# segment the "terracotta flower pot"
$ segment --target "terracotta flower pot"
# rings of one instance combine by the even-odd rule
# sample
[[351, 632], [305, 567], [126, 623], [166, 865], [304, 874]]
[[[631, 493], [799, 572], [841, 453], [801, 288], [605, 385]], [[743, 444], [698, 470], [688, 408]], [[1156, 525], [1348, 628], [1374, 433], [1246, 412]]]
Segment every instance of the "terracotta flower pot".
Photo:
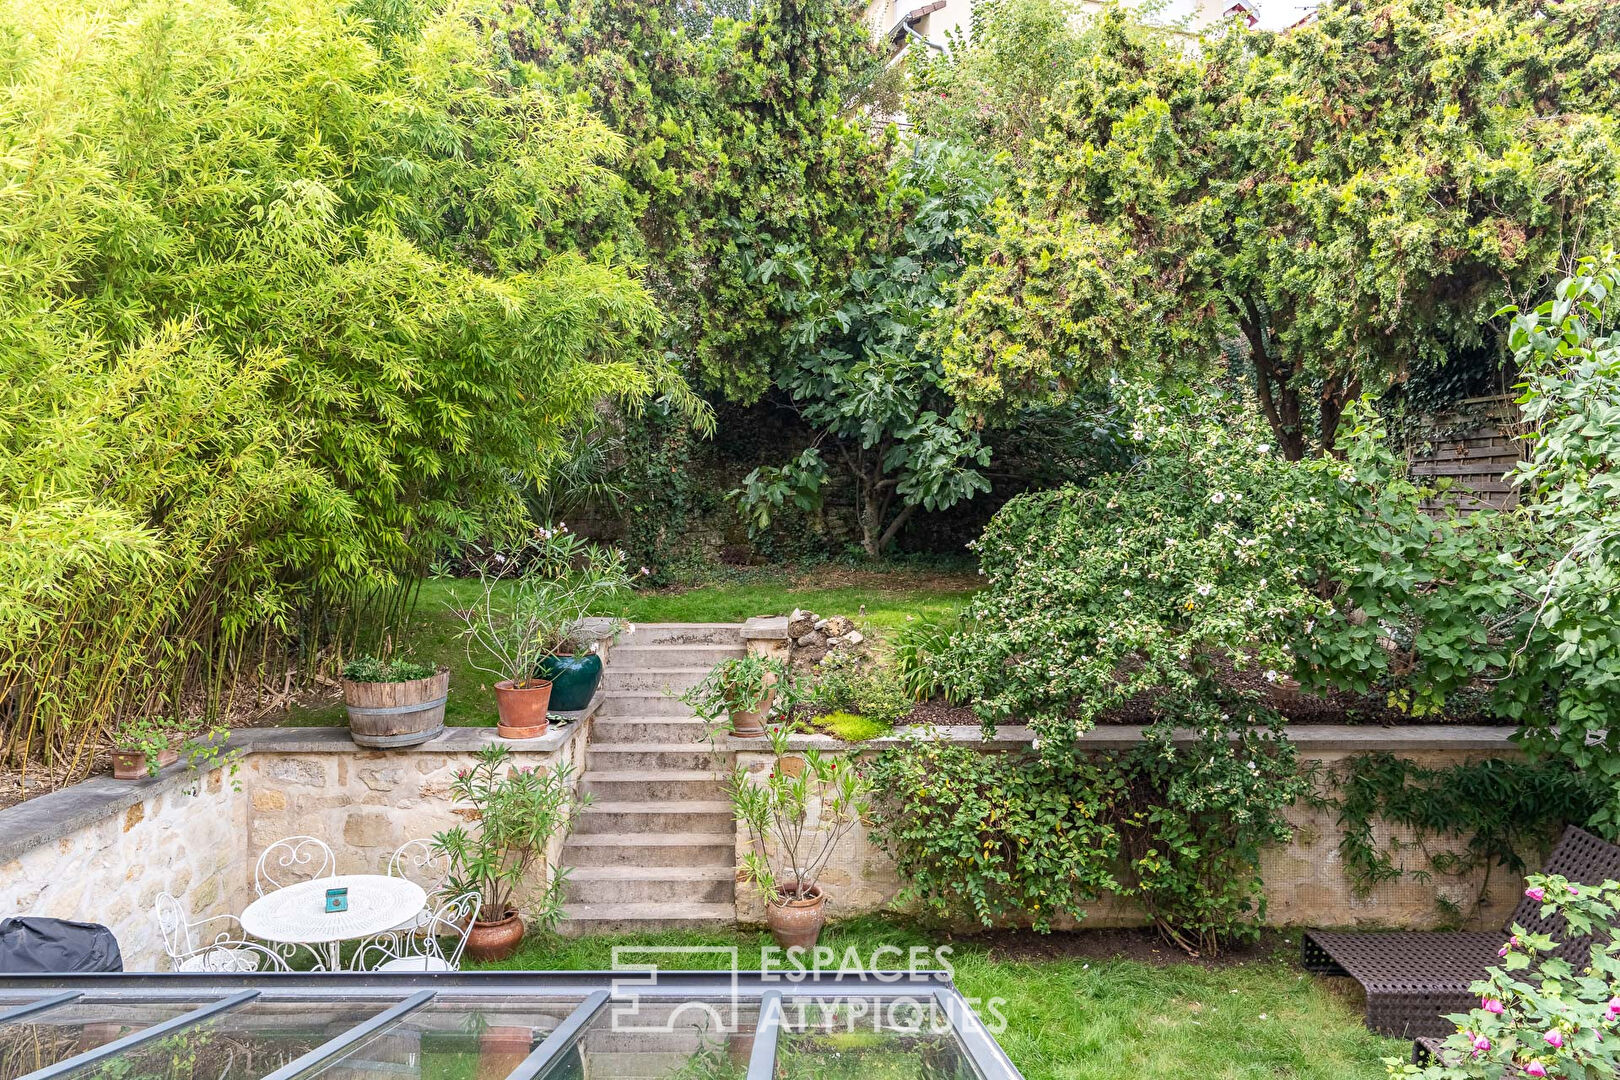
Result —
[[749, 711], [730, 711], [731, 730], [735, 736], [748, 738], [763, 737], [766, 733], [766, 720], [774, 703], [775, 689], [769, 689], [756, 709]]
[[522, 739], [537, 737], [544, 734], [548, 727], [548, 714], [552, 685], [549, 681], [536, 679], [521, 687], [515, 686], [512, 680], [497, 682], [494, 687], [499, 718], [497, 729], [499, 735], [505, 738]]
[[533, 1048], [535, 1037], [532, 1028], [516, 1026], [492, 1026], [479, 1033], [479, 1059], [474, 1080], [504, 1080], [528, 1055]]
[[768, 903], [766, 913], [767, 923], [773, 938], [780, 947], [787, 948], [797, 946], [808, 949], [815, 945], [825, 921], [825, 896], [818, 886], [812, 886], [807, 896], [801, 899], [789, 899], [785, 894], [791, 894], [791, 889], [780, 890], [778, 899]]
[[[141, 780], [149, 777], [145, 752], [116, 750], [112, 754], [114, 769], [114, 778], [124, 780]], [[157, 760], [160, 769], [178, 760], [178, 752], [172, 749], [166, 749], [159, 752]]]
[[516, 952], [524, 937], [525, 929], [520, 915], [514, 911], [501, 920], [488, 922], [475, 920], [468, 936], [465, 951], [468, 956], [481, 961], [496, 961], [506, 959]]

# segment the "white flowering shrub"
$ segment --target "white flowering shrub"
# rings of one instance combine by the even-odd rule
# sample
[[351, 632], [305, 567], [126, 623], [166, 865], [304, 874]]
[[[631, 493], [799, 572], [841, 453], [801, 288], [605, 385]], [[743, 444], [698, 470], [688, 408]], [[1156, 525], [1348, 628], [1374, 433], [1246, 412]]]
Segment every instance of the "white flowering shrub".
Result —
[[1191, 699], [1210, 699], [1213, 674], [1228, 664], [1274, 681], [1294, 673], [1293, 635], [1330, 609], [1315, 591], [1325, 572], [1332, 478], [1281, 458], [1251, 410], [1231, 398], [1118, 386], [1136, 455], [1131, 466], [1083, 488], [1068, 487], [1019, 496], [997, 514], [977, 545], [988, 586], [972, 602], [964, 626], [938, 660], [943, 675], [968, 693], [986, 724], [1014, 718], [1034, 724], [1045, 737], [1065, 740], [1090, 728], [1099, 714], [1146, 692], [1155, 695], [1167, 720]]

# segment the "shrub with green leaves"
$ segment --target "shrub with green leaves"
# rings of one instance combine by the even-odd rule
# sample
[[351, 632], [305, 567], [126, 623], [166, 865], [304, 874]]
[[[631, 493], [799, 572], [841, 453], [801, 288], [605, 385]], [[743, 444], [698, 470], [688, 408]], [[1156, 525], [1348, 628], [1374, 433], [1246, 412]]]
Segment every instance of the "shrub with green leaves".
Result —
[[299, 0], [262, 9], [216, 0], [135, 0], [111, 13], [93, 0], [11, 0], [0, 5], [8, 93], [0, 103], [0, 277], [0, 683], [7, 757], [43, 751], [69, 771], [88, 740], [122, 717], [200, 699], [217, 707], [222, 680], [276, 640], [355, 600], [403, 589], [441, 548], [472, 538], [520, 535], [530, 525], [516, 485], [534, 486], [570, 448], [569, 432], [605, 396], [633, 410], [662, 395], [689, 417], [705, 413], [663, 356], [643, 347], [660, 320], [649, 294], [611, 252], [575, 253], [566, 238], [600, 209], [622, 141], [582, 107], [510, 78], [466, 8]]
[[347, 662], [343, 670], [343, 677], [352, 682], [403, 682], [429, 678], [438, 671], [433, 665], [419, 663], [403, 659], [385, 661], [371, 656], [361, 656]]
[[825, 713], [838, 712], [852, 713], [884, 727], [891, 727], [911, 713], [912, 703], [903, 690], [893, 669], [870, 658], [842, 650], [832, 652], [808, 675], [801, 677], [809, 684], [804, 693], [813, 708]]
[[987, 585], [967, 606], [965, 622], [938, 660], [939, 675], [968, 696], [987, 724], [1013, 719], [1033, 724], [1047, 739], [1068, 740], [1087, 730], [1101, 713], [1138, 695], [1171, 695], [1180, 700], [1208, 698], [1213, 672], [1227, 663], [1275, 682], [1294, 671], [1295, 630], [1327, 606], [1312, 592], [1323, 572], [1324, 532], [1330, 520], [1322, 477], [1285, 460], [1241, 402], [1220, 396], [1158, 391], [1121, 384], [1116, 391], [1136, 457], [1126, 470], [1099, 477], [1093, 485], [1025, 494], [1010, 501], [993, 519], [977, 545]]
[[892, 634], [890, 643], [896, 675], [904, 691], [919, 702], [937, 699], [953, 705], [962, 704], [967, 696], [941, 671], [940, 658], [948, 648], [953, 635], [963, 628], [960, 614], [922, 618], [908, 617], [908, 621]]

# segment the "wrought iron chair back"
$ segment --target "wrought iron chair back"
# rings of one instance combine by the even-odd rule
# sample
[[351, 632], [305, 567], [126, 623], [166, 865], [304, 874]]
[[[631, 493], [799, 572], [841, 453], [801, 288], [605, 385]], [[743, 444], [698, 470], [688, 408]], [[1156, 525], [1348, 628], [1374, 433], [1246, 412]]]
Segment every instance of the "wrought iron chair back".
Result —
[[256, 863], [254, 877], [255, 893], [259, 896], [296, 882], [334, 876], [336, 872], [335, 857], [331, 849], [324, 841], [312, 836], [298, 835], [281, 839], [266, 847]]
[[[457, 971], [481, 902], [480, 893], [472, 891], [447, 899], [420, 921], [416, 929], [395, 929], [365, 940], [354, 954], [350, 970], [369, 971], [393, 969]], [[447, 941], [451, 943], [448, 951], [444, 948]]]
[[194, 919], [184, 904], [170, 893], [162, 892], [156, 898], [156, 915], [163, 938], [165, 951], [175, 971], [229, 972], [290, 971], [285, 958], [264, 945], [247, 939], [239, 921], [234, 915], [226, 914]]
[[387, 864], [387, 875], [409, 880], [421, 886], [431, 900], [441, 891], [448, 876], [450, 867], [448, 856], [436, 849], [430, 839], [413, 839], [401, 845], [390, 857]]

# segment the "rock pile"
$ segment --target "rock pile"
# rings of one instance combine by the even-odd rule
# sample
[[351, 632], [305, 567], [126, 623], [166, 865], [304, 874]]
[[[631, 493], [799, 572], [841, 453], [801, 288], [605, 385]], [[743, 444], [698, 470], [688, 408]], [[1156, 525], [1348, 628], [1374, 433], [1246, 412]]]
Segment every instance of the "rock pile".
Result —
[[804, 668], [820, 664], [834, 651], [855, 652], [861, 649], [865, 640], [851, 619], [842, 615], [819, 619], [815, 613], [795, 609], [788, 619], [788, 634], [791, 646], [790, 655], [793, 667]]

